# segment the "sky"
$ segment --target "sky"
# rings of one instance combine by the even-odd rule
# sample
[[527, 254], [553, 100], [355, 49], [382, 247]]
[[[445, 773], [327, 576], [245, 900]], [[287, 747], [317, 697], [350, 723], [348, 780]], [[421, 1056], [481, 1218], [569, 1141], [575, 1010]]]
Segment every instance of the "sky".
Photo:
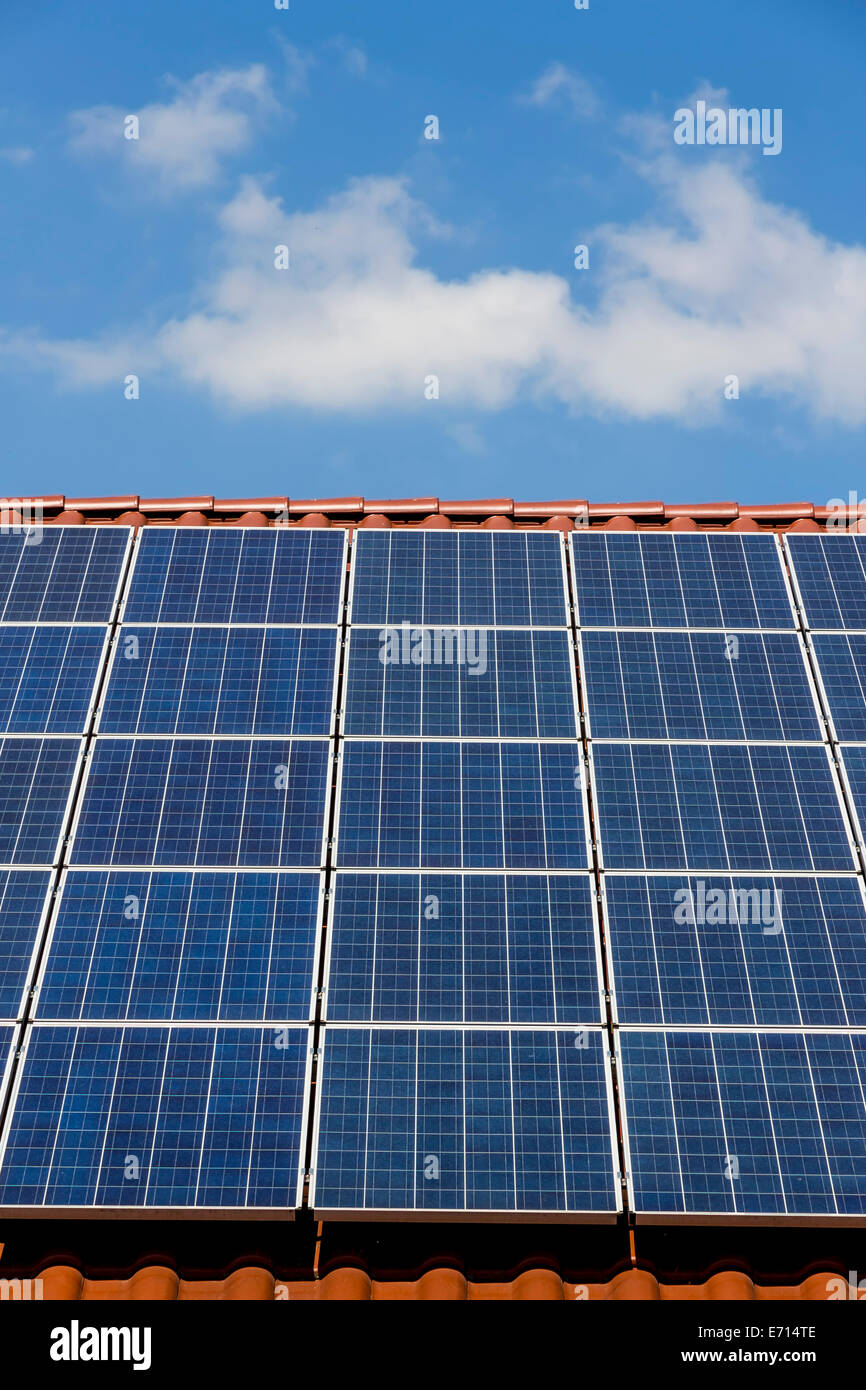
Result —
[[[437, 496], [760, 502], [866, 496], [866, 195], [863, 100], [866, 0], [729, 0], [724, 6], [672, 0], [575, 0], [293, 1], [178, 0], [3, 0], [0, 10], [0, 488], [4, 495]], [[764, 143], [677, 143], [677, 111], [766, 111]]]

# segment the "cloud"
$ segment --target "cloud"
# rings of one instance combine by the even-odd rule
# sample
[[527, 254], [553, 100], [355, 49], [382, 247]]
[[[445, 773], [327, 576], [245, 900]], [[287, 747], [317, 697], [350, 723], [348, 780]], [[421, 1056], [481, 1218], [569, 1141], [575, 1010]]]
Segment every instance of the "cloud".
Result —
[[[172, 100], [128, 111], [118, 107], [98, 106], [74, 112], [70, 117], [70, 146], [80, 155], [104, 155], [124, 160], [138, 173], [150, 176], [164, 193], [195, 190], [213, 183], [219, 175], [222, 159], [245, 149], [252, 141], [257, 116], [276, 105], [266, 67], [256, 64], [240, 69], [205, 72], [185, 82], [168, 79], [173, 91]], [[139, 120], [139, 139], [124, 138], [124, 119], [134, 114]], [[299, 80], [297, 50], [289, 68], [295, 82]]]
[[8, 147], [0, 149], [0, 159], [17, 166], [22, 166], [32, 160], [34, 153], [33, 148], [23, 147]]
[[343, 35], [338, 35], [328, 42], [327, 46], [334, 50], [340, 58], [343, 67], [350, 75], [362, 78], [367, 75], [368, 61], [366, 52], [360, 44], [354, 42]]
[[[671, 154], [646, 160], [641, 168], [659, 199], [653, 217], [600, 228], [589, 238], [593, 270], [566, 277], [515, 268], [483, 269], [466, 279], [445, 279], [419, 263], [419, 248], [430, 233], [447, 234], [412, 197], [404, 180], [361, 178], [312, 212], [291, 212], [257, 180], [247, 179], [219, 216], [221, 265], [208, 281], [192, 288], [189, 310], [153, 330], [104, 335], [96, 341], [52, 342], [33, 337], [7, 338], [0, 352], [55, 369], [71, 386], [119, 381], [127, 371], [166, 376], [241, 410], [299, 406], [333, 414], [413, 409], [498, 410], [520, 398], [559, 402], [573, 412], [645, 420], [670, 419], [698, 423], [739, 407], [723, 401], [725, 376], [738, 375], [741, 397], [765, 395], [797, 402], [816, 417], [855, 425], [866, 423], [866, 248], [833, 242], [811, 229], [799, 215], [763, 199], [741, 169], [713, 160], [701, 164]], [[597, 296], [590, 310], [572, 294], [581, 274], [595, 276]], [[440, 378], [440, 399], [435, 407], [424, 401], [424, 381], [432, 373]], [[274, 269], [274, 247], [290, 247], [290, 269]]]
[[523, 104], [540, 107], [552, 105], [564, 106], [577, 118], [590, 119], [596, 116], [599, 110], [599, 101], [594, 89], [588, 81], [556, 60], [551, 63], [536, 80], [527, 94], [519, 98]]

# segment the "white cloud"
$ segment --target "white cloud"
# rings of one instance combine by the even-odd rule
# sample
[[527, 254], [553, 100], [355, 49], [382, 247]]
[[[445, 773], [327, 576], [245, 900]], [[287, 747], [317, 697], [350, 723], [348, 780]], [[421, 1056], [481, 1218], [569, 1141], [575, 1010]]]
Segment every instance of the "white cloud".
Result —
[[[95, 342], [6, 341], [4, 352], [56, 368], [71, 385], [116, 381], [129, 371], [166, 374], [238, 408], [305, 407], [331, 413], [404, 409], [499, 409], [524, 396], [561, 402], [572, 411], [636, 418], [699, 421], [738, 407], [723, 401], [724, 377], [738, 375], [741, 395], [787, 397], [817, 416], [855, 425], [866, 423], [866, 249], [832, 242], [814, 231], [797, 214], [763, 200], [748, 179], [728, 163], [685, 161], [670, 154], [642, 166], [660, 199], [653, 219], [599, 229], [589, 238], [599, 294], [592, 310], [573, 300], [577, 278], [511, 268], [481, 271], [465, 280], [445, 280], [416, 262], [421, 234], [438, 229], [399, 179], [360, 179], [313, 212], [292, 213], [250, 178], [220, 214], [223, 266], [208, 283], [195, 287], [190, 310], [147, 334], [107, 335]], [[291, 269], [274, 270], [273, 248], [283, 242], [291, 248]], [[440, 379], [440, 403], [424, 402], [424, 378], [435, 373]]]
[[20, 146], [21, 147], [8, 147], [0, 149], [0, 158], [7, 162], [18, 166], [22, 166], [32, 160], [34, 153], [33, 148]]
[[[221, 160], [245, 149], [253, 137], [256, 117], [276, 105], [266, 67], [257, 63], [241, 69], [204, 72], [184, 83], [169, 78], [173, 91], [172, 100], [126, 111], [119, 107], [99, 106], [72, 113], [70, 145], [78, 153], [108, 155], [128, 161], [135, 171], [153, 177], [163, 192], [193, 190], [213, 183], [219, 175]], [[124, 120], [129, 114], [139, 117], [139, 140], [124, 138]], [[298, 80], [298, 62], [293, 59], [294, 80]]]
[[560, 62], [556, 61], [551, 63], [533, 84], [528, 94], [519, 98], [523, 103], [540, 107], [555, 104], [566, 106], [576, 118], [592, 118], [598, 114], [599, 102], [594, 89], [587, 80]]

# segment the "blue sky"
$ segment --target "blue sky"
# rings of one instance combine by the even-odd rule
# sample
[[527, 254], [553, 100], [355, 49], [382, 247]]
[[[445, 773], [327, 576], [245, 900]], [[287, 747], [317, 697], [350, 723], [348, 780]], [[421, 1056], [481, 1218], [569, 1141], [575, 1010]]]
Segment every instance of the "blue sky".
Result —
[[[267, 0], [4, 2], [0, 19], [0, 161], [3, 268], [0, 274], [0, 402], [4, 493], [295, 495], [579, 497], [822, 501], [866, 488], [866, 236], [862, 96], [866, 9], [858, 0], [732, 0], [723, 7], [668, 0], [594, 0], [581, 12], [568, 0], [528, 3], [293, 0], [287, 12]], [[702, 98], [712, 106], [782, 109], [783, 148], [676, 146], [673, 112]], [[123, 140], [126, 115], [139, 116], [139, 141]], [[589, 269], [575, 270], [573, 248], [589, 246]], [[289, 269], [274, 268], [275, 246], [289, 246]], [[139, 376], [139, 399], [124, 399], [127, 375]], [[439, 118], [439, 140], [424, 139], [426, 116]], [[739, 399], [724, 399], [728, 375], [738, 376]], [[438, 377], [438, 400], [424, 397], [428, 377]]]

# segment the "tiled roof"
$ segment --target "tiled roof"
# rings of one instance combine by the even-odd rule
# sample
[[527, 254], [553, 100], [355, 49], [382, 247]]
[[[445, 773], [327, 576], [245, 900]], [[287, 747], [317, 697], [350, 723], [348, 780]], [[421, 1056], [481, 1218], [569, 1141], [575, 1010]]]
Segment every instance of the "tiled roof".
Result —
[[72, 1266], [54, 1265], [41, 1270], [43, 1300], [262, 1301], [604, 1301], [827, 1301], [831, 1295], [839, 1299], [847, 1279], [831, 1268], [813, 1273], [799, 1284], [758, 1285], [743, 1271], [731, 1269], [715, 1272], [702, 1282], [673, 1284], [660, 1282], [650, 1271], [636, 1268], [624, 1271], [605, 1283], [577, 1284], [563, 1281], [555, 1271], [545, 1268], [531, 1268], [504, 1282], [472, 1282], [456, 1269], [448, 1267], [431, 1268], [413, 1280], [373, 1280], [366, 1271], [353, 1267], [336, 1268], [317, 1280], [278, 1281], [267, 1269], [253, 1266], [239, 1268], [223, 1279], [195, 1280], [180, 1279], [174, 1269], [149, 1264], [125, 1279], [88, 1279]]
[[142, 498], [134, 494], [105, 497], [68, 497], [52, 495], [25, 499], [0, 499], [0, 507], [9, 524], [22, 520], [15, 504], [40, 504], [45, 524], [90, 524], [217, 526], [265, 526], [274, 524], [384, 528], [409, 525], [443, 530], [453, 527], [572, 529], [575, 525], [614, 530], [648, 529], [815, 530], [831, 515], [828, 505], [789, 503], [740, 505], [736, 503], [593, 502], [582, 499], [519, 502], [509, 498], [449, 500], [432, 497], [400, 499], [259, 497], [226, 499], [200, 495], [175, 498]]

